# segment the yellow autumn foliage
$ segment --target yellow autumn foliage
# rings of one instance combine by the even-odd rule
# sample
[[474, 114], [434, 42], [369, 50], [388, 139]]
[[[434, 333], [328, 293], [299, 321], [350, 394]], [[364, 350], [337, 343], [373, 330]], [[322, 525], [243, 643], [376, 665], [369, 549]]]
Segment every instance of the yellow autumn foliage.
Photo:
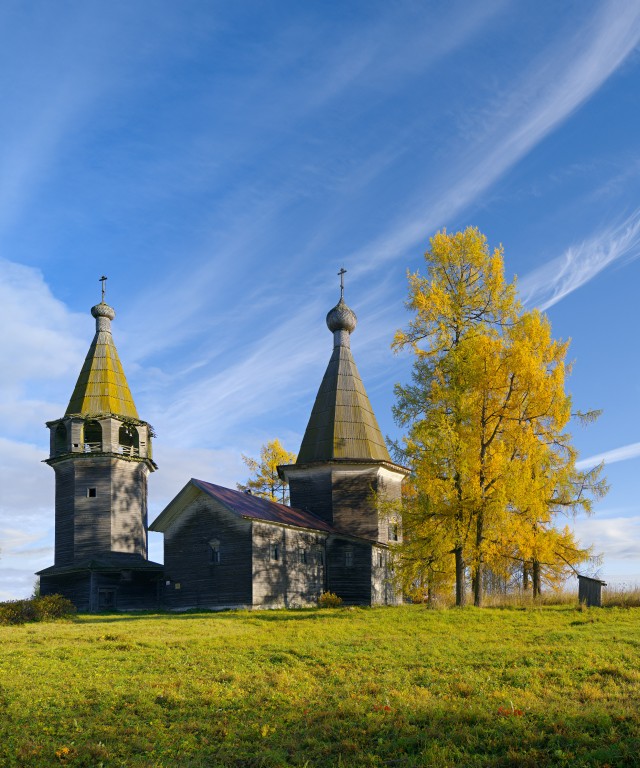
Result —
[[414, 314], [406, 330], [397, 331], [393, 345], [397, 352], [408, 347], [415, 355], [411, 384], [396, 386], [395, 419], [407, 432], [398, 452], [413, 470], [404, 510], [405, 543], [398, 555], [409, 583], [415, 583], [420, 574], [438, 573], [441, 583], [455, 574], [457, 604], [465, 602], [465, 573], [471, 571], [475, 605], [481, 605], [485, 570], [506, 574], [518, 563], [523, 573], [533, 572], [534, 588], [539, 591], [542, 570], [551, 581], [590, 555], [578, 546], [569, 530], [558, 531], [554, 523], [560, 511], [590, 510], [591, 498], [607, 490], [596, 469], [587, 474], [576, 471], [576, 453], [566, 428], [571, 418], [571, 401], [565, 390], [567, 342], [553, 340], [549, 320], [537, 311], [525, 311], [517, 299], [515, 282], [505, 283], [502, 249], [489, 251], [485, 238], [475, 227], [454, 234], [437, 233], [426, 256], [427, 275], [410, 274], [407, 306]]

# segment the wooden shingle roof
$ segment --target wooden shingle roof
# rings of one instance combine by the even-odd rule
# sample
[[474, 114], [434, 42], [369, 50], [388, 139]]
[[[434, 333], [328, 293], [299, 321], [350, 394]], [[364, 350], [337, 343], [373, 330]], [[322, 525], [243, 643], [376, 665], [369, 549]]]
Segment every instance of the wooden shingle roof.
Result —
[[341, 298], [340, 303], [327, 314], [327, 325], [334, 335], [334, 345], [333, 352], [319, 389], [301, 445], [296, 464], [341, 460], [367, 460], [392, 462], [350, 349], [350, 334], [356, 325], [356, 317]]
[[115, 315], [114, 310], [102, 302], [91, 309], [92, 313], [96, 320], [96, 333], [88, 352], [67, 408], [64, 415], [89, 415], [112, 414], [129, 418], [138, 419], [138, 414], [111, 334], [110, 323]]

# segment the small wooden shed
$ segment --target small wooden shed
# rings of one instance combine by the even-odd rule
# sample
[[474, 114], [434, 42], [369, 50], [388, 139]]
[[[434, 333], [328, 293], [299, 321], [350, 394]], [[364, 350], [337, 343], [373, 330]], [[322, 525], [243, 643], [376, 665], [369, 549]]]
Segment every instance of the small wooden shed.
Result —
[[601, 591], [603, 586], [607, 586], [605, 582], [601, 580], [581, 575], [578, 574], [579, 588], [579, 602], [589, 607], [602, 607]]

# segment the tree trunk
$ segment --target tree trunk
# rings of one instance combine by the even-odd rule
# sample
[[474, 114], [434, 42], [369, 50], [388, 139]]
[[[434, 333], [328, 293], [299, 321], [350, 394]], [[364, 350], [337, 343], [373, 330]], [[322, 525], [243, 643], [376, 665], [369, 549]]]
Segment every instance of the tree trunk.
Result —
[[480, 554], [477, 564], [473, 582], [474, 592], [474, 607], [482, 607], [483, 589], [483, 566], [482, 557]]
[[532, 576], [533, 594], [534, 598], [541, 596], [540, 566], [540, 562], [534, 559], [532, 562]]
[[483, 594], [483, 555], [482, 551], [483, 535], [483, 529], [484, 517], [482, 512], [480, 512], [477, 519], [476, 528], [476, 540], [477, 562], [475, 567], [475, 571], [473, 579], [474, 607], [481, 607]]
[[530, 586], [530, 577], [528, 565], [527, 561], [523, 561], [522, 580], [522, 586], [524, 591], [527, 592]]
[[465, 603], [465, 566], [462, 547], [459, 546], [454, 549], [455, 561], [456, 583], [456, 607], [464, 607]]

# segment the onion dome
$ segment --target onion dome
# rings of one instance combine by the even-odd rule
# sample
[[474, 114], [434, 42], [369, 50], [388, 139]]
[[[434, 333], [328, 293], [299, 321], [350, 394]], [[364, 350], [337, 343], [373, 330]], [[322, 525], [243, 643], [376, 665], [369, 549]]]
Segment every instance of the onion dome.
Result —
[[355, 328], [357, 323], [357, 318], [355, 314], [345, 303], [342, 296], [337, 305], [329, 311], [326, 318], [326, 322], [328, 327], [331, 332], [342, 331], [347, 331], [350, 335]]

